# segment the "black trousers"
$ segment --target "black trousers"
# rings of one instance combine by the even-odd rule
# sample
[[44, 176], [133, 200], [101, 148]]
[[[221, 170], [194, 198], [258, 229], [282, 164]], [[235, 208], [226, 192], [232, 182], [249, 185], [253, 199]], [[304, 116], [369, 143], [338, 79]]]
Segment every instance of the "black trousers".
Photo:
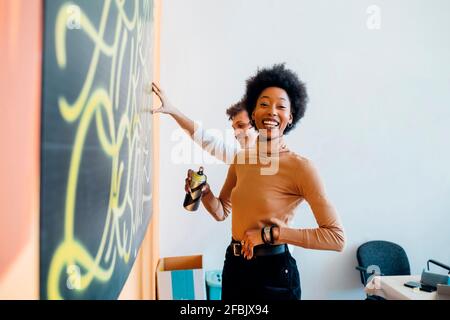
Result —
[[271, 300], [301, 300], [301, 293], [300, 278], [296, 262], [287, 249], [284, 253], [275, 255], [253, 257], [250, 261], [241, 256], [234, 256], [231, 247], [228, 247], [226, 252], [222, 277], [222, 300]]

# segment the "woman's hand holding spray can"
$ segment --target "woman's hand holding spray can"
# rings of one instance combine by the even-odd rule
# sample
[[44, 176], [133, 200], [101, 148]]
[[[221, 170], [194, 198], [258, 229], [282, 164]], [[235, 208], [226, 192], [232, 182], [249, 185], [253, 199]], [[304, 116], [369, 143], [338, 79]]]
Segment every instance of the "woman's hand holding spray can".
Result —
[[185, 188], [186, 194], [183, 205], [185, 209], [192, 212], [197, 210], [199, 206], [203, 192], [209, 192], [209, 187], [207, 183], [207, 179], [206, 175], [204, 175], [203, 171], [203, 167], [200, 167], [198, 172], [194, 172], [193, 170], [188, 170], [188, 176], [185, 181]]

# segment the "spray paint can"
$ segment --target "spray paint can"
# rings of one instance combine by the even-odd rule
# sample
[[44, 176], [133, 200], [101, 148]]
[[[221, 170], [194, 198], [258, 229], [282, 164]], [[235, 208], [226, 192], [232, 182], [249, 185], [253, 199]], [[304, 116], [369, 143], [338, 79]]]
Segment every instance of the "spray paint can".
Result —
[[202, 194], [202, 189], [206, 182], [208, 178], [203, 173], [203, 167], [200, 167], [198, 172], [193, 172], [191, 178], [190, 186], [191, 192], [186, 194], [183, 205], [185, 209], [192, 212], [197, 210], [199, 206]]

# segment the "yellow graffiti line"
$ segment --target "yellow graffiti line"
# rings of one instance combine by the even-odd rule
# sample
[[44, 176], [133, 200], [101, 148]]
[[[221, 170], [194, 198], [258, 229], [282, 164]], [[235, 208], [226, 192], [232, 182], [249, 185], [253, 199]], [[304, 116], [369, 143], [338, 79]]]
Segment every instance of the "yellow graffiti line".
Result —
[[[131, 213], [132, 229], [136, 228], [135, 227], [134, 222], [135, 219], [134, 214], [134, 206], [132, 202], [130, 197], [128, 195], [127, 201], [129, 204], [130, 208], [132, 208]], [[133, 146], [133, 150], [136, 145], [139, 137], [136, 133], [132, 135], [131, 145]], [[136, 164], [132, 161], [133, 159], [130, 159], [130, 168], [131, 166], [131, 164]], [[135, 190], [134, 189], [134, 185], [132, 186], [133, 190], [132, 189], [134, 195]], [[134, 155], [134, 159], [135, 161], [136, 159], [136, 155]], [[129, 169], [131, 170], [131, 168]]]
[[[120, 48], [119, 60], [118, 73], [117, 78], [121, 80], [122, 74], [122, 69], [123, 59], [125, 55], [125, 52], [126, 46], [128, 42], [128, 34], [124, 32], [122, 43], [121, 47]], [[119, 107], [119, 101], [120, 87], [120, 83], [118, 80], [116, 83], [116, 89], [114, 103], [115, 104], [117, 110]]]
[[[116, 207], [115, 208], [115, 212], [114, 212], [116, 217], [121, 217], [126, 207], [125, 204], [125, 198], [129, 191], [129, 182], [130, 178], [128, 178], [132, 175], [128, 175], [127, 178], [127, 183], [125, 187], [125, 195], [121, 204], [118, 203]], [[122, 176], [124, 170], [124, 166], [123, 161], [120, 163], [119, 174], [120, 181], [119, 184], [119, 193], [120, 191], [120, 184]]]
[[101, 109], [97, 109], [95, 113], [96, 118], [96, 122], [98, 133], [98, 135], [101, 145], [106, 153], [111, 156], [115, 156], [116, 155], [118, 151], [116, 147], [108, 139], [108, 134], [106, 134], [103, 123]]
[[78, 172], [80, 164], [80, 161], [88, 129], [93, 115], [96, 108], [103, 104], [110, 104], [109, 96], [103, 88], [95, 91], [88, 102], [85, 110], [81, 118], [75, 137], [69, 172], [69, 177], [67, 185], [66, 207], [65, 212], [66, 212], [65, 231], [65, 239], [70, 240], [73, 238], [75, 201], [76, 197], [76, 190], [78, 179]]
[[[130, 107], [130, 100], [132, 96], [131, 92], [132, 88], [132, 84], [133, 74], [129, 75], [128, 84], [127, 99], [125, 108], [127, 112], [129, 111]], [[131, 42], [131, 58], [130, 65], [135, 71], [135, 63], [134, 65], [135, 59], [135, 47], [134, 40], [132, 37]], [[135, 110], [131, 110], [131, 117], [132, 117], [134, 113], [132, 112]], [[135, 91], [135, 88], [133, 88], [134, 90], [132, 91]]]
[[[129, 255], [131, 248], [129, 250], [125, 250], [127, 240], [124, 235], [123, 244], [120, 237], [116, 238], [117, 249], [120, 257], [123, 257], [125, 263], [128, 263], [129, 259]], [[113, 210], [115, 218], [114, 220], [115, 234], [120, 235], [119, 225], [119, 221], [124, 212], [124, 210]], [[120, 132], [129, 131], [129, 122], [127, 117], [122, 117], [121, 122], [119, 126], [119, 137], [125, 136]], [[119, 173], [119, 178], [120, 180], [118, 185], [117, 194], [120, 194], [120, 185], [121, 178], [123, 171], [123, 162], [121, 162]], [[128, 152], [129, 158], [133, 156], [134, 147], [129, 145]], [[129, 195], [129, 190], [128, 187], [125, 191], [125, 196]], [[128, 173], [128, 180], [131, 176], [130, 171]], [[130, 210], [130, 214], [133, 215], [133, 210]], [[125, 130], [120, 128], [126, 128]], [[122, 206], [123, 209], [126, 207]], [[132, 161], [128, 161], [129, 163]], [[131, 238], [130, 243], [131, 245]]]
[[128, 42], [128, 36], [126, 32], [124, 32], [124, 39], [122, 40], [119, 58], [118, 75], [118, 80], [116, 83], [115, 100], [114, 100], [116, 108], [117, 109], [119, 105], [119, 99], [120, 87], [120, 83], [123, 60], [124, 55], [127, 42]]
[[135, 8], [132, 20], [130, 20], [127, 16], [123, 7], [123, 6], [125, 2], [124, 0], [116, 0], [116, 4], [119, 14], [127, 29], [131, 31], [135, 28], [139, 10], [139, 5], [138, 0], [135, 0], [135, 4], [134, 8]]
[[[110, 4], [111, 0], [106, 0], [104, 6], [101, 19], [99, 32], [97, 32], [90, 21], [84, 13], [80, 11], [80, 25], [82, 30], [92, 39], [95, 44], [94, 52], [83, 87], [77, 99], [73, 105], [69, 104], [63, 96], [58, 99], [61, 113], [66, 121], [71, 122], [75, 120], [80, 113], [82, 108], [84, 105], [93, 82], [94, 77], [99, 58], [100, 52], [101, 51], [108, 56], [112, 55], [114, 51], [113, 47], [107, 45], [103, 40]], [[56, 37], [55, 41], [57, 62], [60, 68], [64, 69], [66, 65], [66, 31], [67, 33], [66, 23], [68, 20], [68, 6], [71, 4], [65, 4], [60, 9], [56, 19], [55, 32]]]
[[[48, 299], [62, 299], [59, 291], [60, 277], [61, 273], [60, 271], [69, 265], [67, 262], [71, 256], [77, 257], [76, 264], [92, 270], [98, 280], [103, 281], [107, 281], [113, 274], [115, 257], [114, 256], [113, 261], [107, 270], [98, 269], [98, 267], [86, 250], [82, 245], [75, 241], [65, 241], [57, 248], [49, 268], [48, 289]], [[92, 277], [89, 278], [85, 277], [80, 277], [80, 287], [74, 289], [78, 290], [82, 290], [88, 286], [92, 279]]]
[[[82, 115], [75, 138], [70, 167], [67, 191], [65, 217], [65, 237], [64, 244], [73, 242], [74, 218], [74, 212], [76, 200], [76, 190], [80, 161], [86, 136], [92, 117], [99, 106], [112, 106], [108, 95], [104, 88], [94, 91]], [[98, 268], [105, 245], [106, 233], [102, 233], [102, 240], [93, 264], [86, 264], [88, 270], [87, 274], [82, 276], [81, 281], [81, 289], [87, 287], [92, 280], [94, 275], [101, 280], [103, 276]], [[89, 254], [85, 251], [81, 256], [77, 250], [64, 255], [66, 264], [74, 264], [82, 258]], [[49, 272], [49, 297], [51, 292], [54, 288], [55, 283], [51, 282], [50, 278], [54, 275], [52, 267]], [[105, 230], [109, 229], [109, 213], [105, 226]], [[53, 260], [60, 258], [55, 254]], [[57, 266], [64, 267], [62, 264], [56, 264]], [[58, 270], [58, 279], [61, 270]], [[117, 221], [113, 220], [113, 226]], [[115, 253], [113, 259], [115, 262]], [[114, 267], [113, 263], [110, 268]]]
[[112, 58], [111, 69], [111, 74], [109, 90], [109, 96], [113, 98], [113, 93], [116, 73], [116, 67], [117, 53], [120, 36], [121, 33], [122, 21], [119, 19], [116, 25], [116, 27], [114, 35], [114, 41]]
[[[121, 209], [117, 207], [118, 198], [120, 194], [120, 188], [121, 180], [124, 168], [123, 167], [123, 163], [122, 161], [119, 167], [119, 175], [118, 182], [117, 186], [113, 186], [118, 189], [117, 190], [111, 193], [111, 204], [109, 210], [110, 211], [112, 211], [112, 215], [114, 216], [114, 220], [121, 216], [125, 208]], [[105, 257], [105, 261], [107, 262], [109, 261], [113, 243], [114, 236], [115, 232], [111, 232], [110, 237], [110, 239]], [[117, 212], [120, 211], [120, 213]]]

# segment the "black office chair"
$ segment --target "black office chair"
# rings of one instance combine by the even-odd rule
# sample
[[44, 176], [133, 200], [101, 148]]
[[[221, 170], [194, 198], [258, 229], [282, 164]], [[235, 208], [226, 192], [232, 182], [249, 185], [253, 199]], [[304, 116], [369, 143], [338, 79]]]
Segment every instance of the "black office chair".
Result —
[[[366, 286], [368, 280], [371, 275], [411, 275], [410, 266], [408, 258], [403, 248], [397, 244], [387, 241], [376, 240], [378, 241], [370, 241], [363, 244], [357, 249], [357, 260], [359, 265], [355, 267], [360, 273], [361, 281], [364, 286]], [[380, 300], [381, 297], [368, 296], [369, 299], [373, 299]]]

